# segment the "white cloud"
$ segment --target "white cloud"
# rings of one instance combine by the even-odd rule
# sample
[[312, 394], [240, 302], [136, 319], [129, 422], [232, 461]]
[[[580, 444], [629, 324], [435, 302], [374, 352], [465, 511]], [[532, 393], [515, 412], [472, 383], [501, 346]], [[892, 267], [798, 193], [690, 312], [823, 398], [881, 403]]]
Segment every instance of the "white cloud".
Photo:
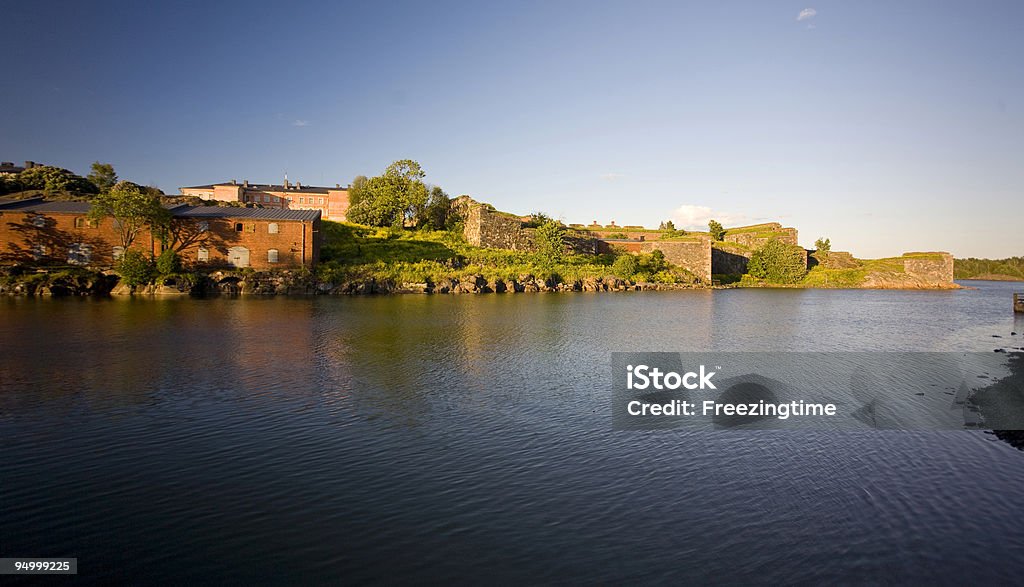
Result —
[[610, 172], [599, 175], [600, 179], [611, 182], [624, 178], [626, 174]]
[[300, 119], [296, 119], [292, 124], [292, 126], [299, 127], [304, 127], [309, 126], [309, 121]]
[[673, 211], [671, 217], [677, 228], [692, 230], [706, 230], [709, 220], [713, 219], [728, 227], [754, 223], [758, 220], [743, 214], [731, 213], [713, 209], [707, 206], [689, 205], [682, 205]]
[[808, 20], [816, 16], [817, 12], [814, 8], [806, 8], [800, 11], [796, 19], [798, 22], [801, 21]]

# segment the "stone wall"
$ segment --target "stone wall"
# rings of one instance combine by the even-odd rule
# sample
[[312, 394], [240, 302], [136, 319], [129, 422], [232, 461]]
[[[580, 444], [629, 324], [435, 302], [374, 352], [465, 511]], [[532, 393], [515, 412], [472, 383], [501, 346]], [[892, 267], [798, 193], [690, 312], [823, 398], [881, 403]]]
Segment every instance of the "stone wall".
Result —
[[483, 205], [478, 204], [469, 206], [465, 213], [464, 233], [467, 240], [472, 246], [518, 250], [531, 250], [534, 245], [533, 231], [523, 229], [521, 220], [517, 217], [493, 211]]
[[739, 249], [727, 249], [716, 247], [712, 247], [712, 273], [717, 274], [726, 274], [741, 275], [746, 273], [748, 264], [752, 251]]
[[662, 251], [667, 261], [688, 270], [704, 282], [710, 282], [712, 270], [712, 249], [710, 239], [704, 238], [690, 241], [667, 241], [645, 242], [641, 245], [641, 251], [647, 253], [657, 250]]
[[904, 272], [916, 278], [925, 284], [939, 286], [952, 284], [953, 280], [953, 255], [943, 252], [935, 252], [931, 253], [904, 253]]

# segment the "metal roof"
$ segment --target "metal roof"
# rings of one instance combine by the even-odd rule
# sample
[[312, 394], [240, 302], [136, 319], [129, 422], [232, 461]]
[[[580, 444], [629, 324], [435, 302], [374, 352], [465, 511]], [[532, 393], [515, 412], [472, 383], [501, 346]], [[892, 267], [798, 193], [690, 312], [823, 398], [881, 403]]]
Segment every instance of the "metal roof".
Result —
[[90, 202], [70, 201], [45, 201], [40, 198], [28, 198], [30, 199], [14, 200], [0, 202], [0, 211], [25, 210], [25, 211], [44, 212], [71, 213], [83, 214], [88, 213], [92, 206]]
[[171, 210], [174, 217], [189, 218], [247, 218], [273, 220], [288, 220], [311, 221], [321, 218], [321, 210], [297, 210], [262, 208], [225, 207], [207, 206], [183, 206], [176, 207]]

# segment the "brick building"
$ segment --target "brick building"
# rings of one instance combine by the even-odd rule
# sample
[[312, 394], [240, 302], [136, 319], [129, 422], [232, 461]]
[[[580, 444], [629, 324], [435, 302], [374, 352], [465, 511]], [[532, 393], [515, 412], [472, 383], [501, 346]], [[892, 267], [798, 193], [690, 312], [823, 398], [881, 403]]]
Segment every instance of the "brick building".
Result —
[[[203, 269], [252, 267], [258, 269], [314, 267], [319, 257], [321, 238], [321, 212], [317, 210], [298, 210], [177, 205], [169, 209], [172, 215], [169, 237], [165, 242], [144, 228], [130, 247], [155, 256], [167, 248], [176, 249], [184, 266]], [[87, 202], [48, 202], [38, 199], [0, 202], [0, 263], [11, 264], [19, 263], [39, 265], [73, 265], [109, 267], [124, 253], [119, 234], [111, 217], [94, 222], [87, 217], [91, 205]]]
[[239, 183], [235, 180], [221, 183], [179, 188], [182, 195], [198, 197], [209, 200], [258, 204], [264, 208], [299, 210], [320, 210], [322, 218], [344, 222], [349, 205], [348, 189], [336, 184], [334, 188], [313, 186], [303, 186], [301, 182], [289, 183], [286, 178], [282, 185], [260, 184], [250, 184], [248, 180]]

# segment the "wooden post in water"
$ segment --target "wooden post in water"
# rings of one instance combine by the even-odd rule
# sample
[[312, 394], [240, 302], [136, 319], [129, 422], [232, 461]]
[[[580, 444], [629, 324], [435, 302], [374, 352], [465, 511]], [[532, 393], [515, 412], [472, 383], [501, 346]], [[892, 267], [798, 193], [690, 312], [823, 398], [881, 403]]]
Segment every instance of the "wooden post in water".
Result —
[[1024, 293], [1015, 293], [1013, 297], [1013, 302], [1014, 312], [1020, 313], [1024, 313]]

